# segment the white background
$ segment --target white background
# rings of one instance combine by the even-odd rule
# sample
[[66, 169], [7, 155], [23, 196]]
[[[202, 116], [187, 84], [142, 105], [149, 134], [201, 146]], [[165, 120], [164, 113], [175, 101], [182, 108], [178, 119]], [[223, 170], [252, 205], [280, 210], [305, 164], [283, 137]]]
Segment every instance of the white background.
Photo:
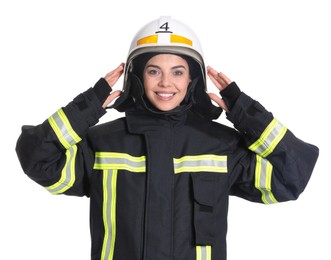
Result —
[[[237, 82], [242, 90], [259, 101], [300, 138], [320, 147], [320, 156], [312, 177], [305, 191], [297, 201], [269, 206], [255, 204], [236, 198], [230, 198], [228, 244], [228, 260], [256, 260], [331, 259], [330, 246], [330, 203], [329, 198], [330, 180], [330, 132], [328, 128], [330, 119], [329, 95], [331, 67], [330, 8], [327, 0], [285, 0], [271, 1], [267, 0], [189, 1], [177, 0], [159, 1], [151, 0], [127, 1], [43, 0], [8, 0], [0, 2], [0, 29], [1, 143], [0, 234], [1, 242], [0, 259], [32, 259], [36, 260], [75, 259], [86, 260], [90, 259], [89, 212], [88, 199], [60, 195], [55, 197], [30, 180], [21, 170], [15, 151], [15, 145], [22, 125], [40, 123], [79, 93], [94, 85], [97, 80], [125, 60], [132, 37], [144, 24], [163, 15], [170, 15], [191, 26], [199, 36], [205, 55], [205, 62]], [[101, 121], [108, 121], [118, 116], [115, 112], [108, 112]], [[219, 121], [227, 124], [223, 115]], [[209, 80], [210, 91], [214, 91]]]

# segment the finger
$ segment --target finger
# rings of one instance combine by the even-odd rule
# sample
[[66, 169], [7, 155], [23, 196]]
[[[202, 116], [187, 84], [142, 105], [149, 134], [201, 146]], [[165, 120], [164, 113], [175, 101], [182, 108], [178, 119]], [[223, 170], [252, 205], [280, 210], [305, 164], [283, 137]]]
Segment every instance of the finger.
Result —
[[208, 74], [209, 74], [213, 77], [217, 78], [217, 76], [218, 72], [210, 66], [207, 66], [207, 70]]
[[220, 107], [226, 111], [227, 112], [229, 112], [229, 110], [223, 99], [221, 98], [217, 95], [213, 93], [208, 93], [208, 94], [211, 99], [212, 100], [218, 104], [219, 106]]
[[209, 77], [211, 80], [219, 90], [222, 90], [228, 86], [231, 82], [231, 81], [225, 74], [221, 72], [217, 72], [216, 70], [209, 66], [207, 68], [207, 73]]
[[223, 85], [221, 84], [217, 78], [217, 76], [215, 76], [212, 74], [208, 72], [207, 71], [208, 76], [215, 86], [221, 91], [223, 89]]
[[121, 63], [116, 69], [106, 74], [105, 79], [111, 87], [115, 85], [115, 84], [123, 73], [124, 71], [124, 63]]
[[215, 79], [219, 79], [223, 80], [226, 84], [230, 84], [231, 82], [231, 81], [224, 73], [220, 72], [217, 71], [210, 66], [208, 66], [207, 69], [208, 73], [210, 73]]
[[227, 85], [228, 85], [232, 82], [224, 73], [220, 72], [218, 72], [217, 76], [221, 78], [225, 83]]
[[118, 90], [117, 90], [113, 92], [107, 97], [107, 98], [102, 106], [104, 109], [118, 97], [122, 94], [122, 91]]
[[108, 75], [112, 75], [117, 74], [122, 71], [123, 71], [124, 67], [124, 63], [121, 63], [117, 68], [108, 73], [107, 73], [106, 77]]
[[208, 66], [208, 70], [207, 71], [209, 76], [213, 82], [218, 88], [218, 89], [222, 90], [223, 89], [230, 83], [229, 80], [223, 73], [219, 72], [218, 72], [212, 68], [213, 67]]

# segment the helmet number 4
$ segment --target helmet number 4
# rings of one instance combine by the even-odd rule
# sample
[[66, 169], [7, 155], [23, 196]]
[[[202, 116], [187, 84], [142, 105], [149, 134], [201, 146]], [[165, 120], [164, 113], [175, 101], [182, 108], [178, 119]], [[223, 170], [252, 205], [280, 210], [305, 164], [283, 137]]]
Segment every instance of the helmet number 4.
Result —
[[160, 30], [155, 33], [172, 33], [172, 31], [169, 31], [170, 28], [167, 21], [166, 23], [162, 24], [159, 28]]

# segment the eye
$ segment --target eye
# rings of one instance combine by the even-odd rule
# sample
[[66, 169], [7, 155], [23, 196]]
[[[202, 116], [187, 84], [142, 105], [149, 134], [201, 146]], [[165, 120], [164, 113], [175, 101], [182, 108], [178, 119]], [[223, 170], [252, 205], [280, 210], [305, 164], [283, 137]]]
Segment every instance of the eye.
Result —
[[159, 73], [159, 71], [155, 69], [147, 69], [146, 72], [148, 75], [158, 75]]
[[172, 73], [176, 76], [180, 76], [184, 74], [185, 73], [181, 70], [176, 70]]

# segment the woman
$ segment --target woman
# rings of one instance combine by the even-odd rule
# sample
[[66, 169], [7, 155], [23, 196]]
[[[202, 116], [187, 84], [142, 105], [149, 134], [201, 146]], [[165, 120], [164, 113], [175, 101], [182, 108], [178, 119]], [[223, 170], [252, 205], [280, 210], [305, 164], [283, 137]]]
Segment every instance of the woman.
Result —
[[[60, 109], [39, 126], [23, 126], [16, 150], [23, 169], [28, 176], [54, 194], [63, 194], [90, 197], [90, 223], [92, 243], [91, 259], [143, 259], [147, 260], [184, 259], [226, 259], [227, 208], [229, 195], [235, 195], [251, 201], [268, 204], [297, 199], [307, 184], [318, 156], [318, 148], [299, 139], [259, 103], [245, 94], [223, 74], [207, 66], [207, 74], [219, 90], [221, 96], [206, 93], [206, 73], [200, 44], [192, 30], [182, 23], [169, 17], [162, 17], [145, 25], [133, 39], [127, 61], [98, 81], [94, 87], [81, 94], [66, 106]], [[125, 117], [103, 124], [95, 125], [116, 98], [115, 102], [111, 107], [125, 112]], [[220, 116], [222, 109], [226, 111], [227, 117], [234, 125], [237, 130], [212, 121]], [[124, 91], [110, 91], [124, 72]], [[220, 106], [213, 106], [211, 99]]]

